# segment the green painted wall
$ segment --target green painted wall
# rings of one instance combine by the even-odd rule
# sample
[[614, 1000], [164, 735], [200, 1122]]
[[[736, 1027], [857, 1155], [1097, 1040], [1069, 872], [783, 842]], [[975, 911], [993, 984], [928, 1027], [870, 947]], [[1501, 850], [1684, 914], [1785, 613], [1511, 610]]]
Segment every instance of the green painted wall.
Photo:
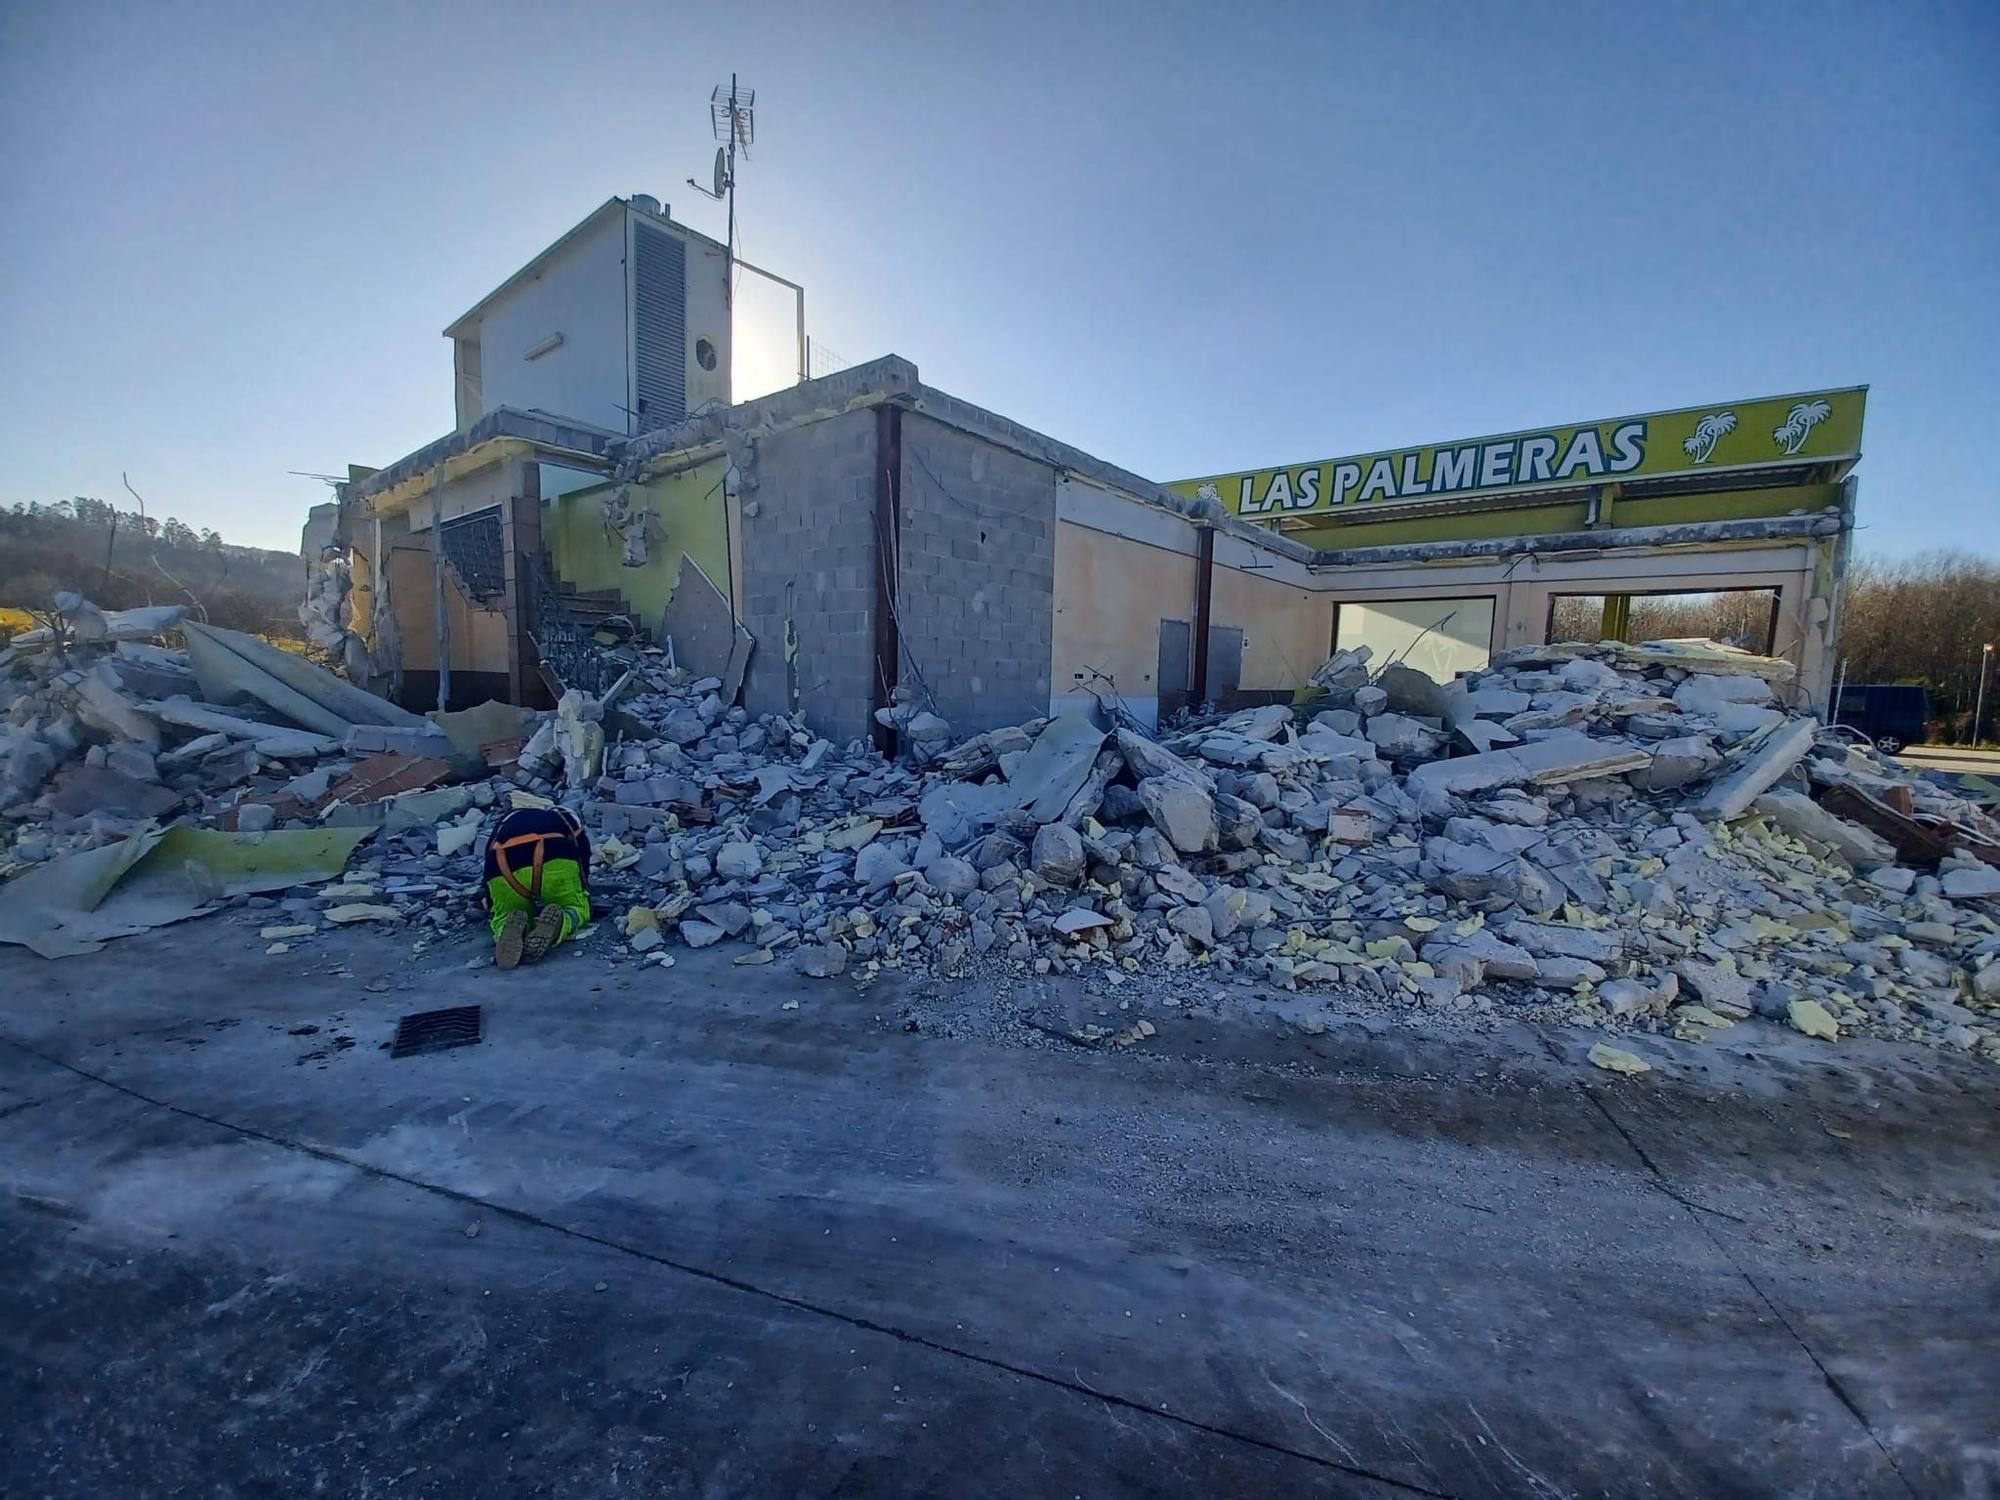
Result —
[[[1323, 550], [1583, 531], [1588, 513], [1587, 501], [1467, 512], [1457, 514], [1323, 524], [1287, 534]], [[1840, 503], [1840, 485], [1824, 484], [1635, 499], [1613, 498], [1606, 508], [1605, 522], [1618, 528], [1775, 517], [1795, 511], [1815, 511]]]
[[1840, 503], [1840, 485], [1824, 484], [1614, 501], [1612, 523], [1619, 526], [1642, 526], [1779, 517], [1795, 511], [1817, 511]]
[[1582, 530], [1589, 511], [1586, 501], [1572, 503], [1318, 526], [1290, 533], [1302, 542], [1324, 549], [1333, 549], [1530, 535]]
[[620, 544], [603, 524], [604, 504], [615, 488], [608, 484], [574, 492], [544, 503], [542, 519], [545, 542], [558, 578], [580, 590], [615, 589], [631, 604], [646, 627], [655, 630], [676, 586], [683, 556], [691, 556], [726, 594], [729, 588], [726, 510], [722, 485], [728, 462], [720, 457], [707, 465], [649, 482], [634, 492], [635, 507], [652, 511], [665, 530], [664, 538], [656, 528], [650, 540], [648, 564], [637, 569], [622, 566]]

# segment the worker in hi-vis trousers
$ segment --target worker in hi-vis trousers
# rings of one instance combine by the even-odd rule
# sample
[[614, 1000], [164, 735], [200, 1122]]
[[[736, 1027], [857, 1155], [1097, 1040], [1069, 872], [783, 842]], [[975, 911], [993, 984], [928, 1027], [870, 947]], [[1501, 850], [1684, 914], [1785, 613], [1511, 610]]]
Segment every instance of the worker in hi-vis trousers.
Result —
[[524, 960], [533, 962], [589, 924], [591, 913], [588, 890], [591, 854], [589, 839], [579, 819], [564, 807], [517, 808], [504, 816], [485, 845], [484, 882], [498, 969], [512, 969]]

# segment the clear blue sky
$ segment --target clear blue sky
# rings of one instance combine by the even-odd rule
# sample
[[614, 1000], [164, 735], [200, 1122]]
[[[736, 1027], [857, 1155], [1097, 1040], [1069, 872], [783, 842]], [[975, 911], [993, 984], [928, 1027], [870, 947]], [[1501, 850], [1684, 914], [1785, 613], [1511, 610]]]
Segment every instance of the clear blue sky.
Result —
[[1864, 546], [1887, 553], [1957, 543], [2000, 552], [2000, 8], [1990, 4], [1450, 5], [638, 5], [111, 4], [10, 0], [0, 17], [0, 501], [121, 495], [123, 468], [154, 508], [243, 541], [290, 547], [322, 486], [286, 473], [394, 459], [451, 427], [448, 321], [608, 195], [651, 190], [695, 227], [719, 233], [720, 212], [682, 185], [712, 154], [706, 96], [733, 66], [758, 90], [759, 142], [740, 195], [746, 254], [806, 284], [814, 336], [853, 361], [892, 351], [914, 359], [928, 381], [1158, 479], [1581, 419], [1854, 383], [1872, 385], [1862, 475]]

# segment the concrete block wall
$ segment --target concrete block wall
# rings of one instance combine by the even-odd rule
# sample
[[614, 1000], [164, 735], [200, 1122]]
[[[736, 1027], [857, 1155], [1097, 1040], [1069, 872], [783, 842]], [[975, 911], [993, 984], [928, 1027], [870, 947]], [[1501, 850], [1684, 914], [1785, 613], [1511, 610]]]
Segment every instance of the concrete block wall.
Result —
[[1047, 712], [1050, 694], [1056, 516], [1056, 470], [1051, 466], [914, 412], [904, 412], [902, 422], [901, 534], [899, 564], [901, 680], [912, 687], [919, 669], [941, 712], [962, 734], [1013, 723]]
[[[756, 487], [741, 491], [742, 581], [739, 615], [757, 642], [745, 680], [744, 703], [753, 713], [787, 711], [796, 705], [813, 731], [840, 742], [867, 735], [871, 724], [877, 555], [875, 522], [877, 413], [863, 408], [760, 437], [748, 472]], [[786, 622], [797, 632], [796, 660], [786, 659]]]

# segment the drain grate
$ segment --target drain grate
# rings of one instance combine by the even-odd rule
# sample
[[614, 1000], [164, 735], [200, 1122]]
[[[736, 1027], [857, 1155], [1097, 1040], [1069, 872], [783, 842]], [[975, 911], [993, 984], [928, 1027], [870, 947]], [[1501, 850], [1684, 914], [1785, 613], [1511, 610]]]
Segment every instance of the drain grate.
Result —
[[482, 1006], [476, 1004], [407, 1015], [400, 1018], [391, 1047], [392, 1059], [476, 1044], [482, 1040], [483, 1032]]

